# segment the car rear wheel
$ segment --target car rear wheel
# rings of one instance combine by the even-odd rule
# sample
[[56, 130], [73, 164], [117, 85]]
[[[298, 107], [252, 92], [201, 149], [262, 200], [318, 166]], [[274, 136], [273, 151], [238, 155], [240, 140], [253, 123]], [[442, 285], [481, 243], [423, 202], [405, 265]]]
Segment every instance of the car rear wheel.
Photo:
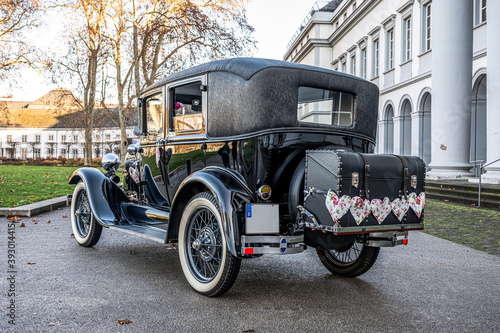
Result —
[[353, 242], [337, 250], [327, 250], [317, 249], [317, 253], [324, 266], [332, 273], [339, 276], [348, 277], [352, 278], [363, 274], [371, 268], [377, 259], [380, 248], [376, 247], [369, 247], [353, 241]]
[[187, 205], [182, 215], [179, 230], [179, 250], [180, 262], [185, 276], [192, 288], [199, 293], [208, 296], [218, 296], [228, 291], [234, 283], [238, 274], [242, 260], [234, 256], [228, 251], [220, 213], [213, 195], [207, 192], [203, 192], [194, 196]]
[[71, 206], [71, 221], [74, 237], [79, 244], [86, 247], [91, 247], [95, 245], [100, 238], [102, 230], [102, 226], [98, 223], [93, 214], [91, 208], [85, 184], [83, 182], [79, 182], [75, 188], [73, 195]]

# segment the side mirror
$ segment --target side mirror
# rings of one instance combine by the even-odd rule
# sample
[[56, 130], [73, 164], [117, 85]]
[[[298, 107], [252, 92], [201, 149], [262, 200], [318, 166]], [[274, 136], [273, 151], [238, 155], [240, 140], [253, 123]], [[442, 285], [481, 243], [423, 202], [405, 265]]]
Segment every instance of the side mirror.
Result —
[[134, 135], [138, 136], [142, 135], [142, 132], [140, 128], [136, 126], [134, 126], [133, 131]]
[[136, 145], [132, 144], [128, 146], [127, 151], [129, 155], [134, 156], [137, 154], [138, 149]]

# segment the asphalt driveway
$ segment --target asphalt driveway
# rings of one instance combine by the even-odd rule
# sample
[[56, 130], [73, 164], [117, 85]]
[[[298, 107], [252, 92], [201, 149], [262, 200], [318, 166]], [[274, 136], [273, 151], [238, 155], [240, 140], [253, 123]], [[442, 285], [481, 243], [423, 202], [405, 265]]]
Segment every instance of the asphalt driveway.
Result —
[[[24, 218], [16, 224], [14, 248], [9, 238], [8, 219], [0, 218], [0, 290], [1, 311], [0, 332], [281, 332], [500, 332], [500, 258], [418, 232], [410, 233], [409, 246], [382, 249], [377, 262], [371, 270], [357, 279], [335, 278], [322, 266], [313, 248], [299, 255], [270, 256], [244, 261], [237, 282], [227, 294], [218, 298], [208, 298], [193, 292], [183, 277], [176, 249], [105, 229], [100, 242], [93, 248], [82, 248], [72, 236], [68, 208], [37, 216], [36, 223], [30, 218]], [[8, 247], [15, 249], [15, 263], [13, 267], [8, 266]], [[15, 325], [9, 324], [12, 316], [12, 299], [15, 305]], [[121, 326], [117, 320], [127, 319], [132, 322]]]

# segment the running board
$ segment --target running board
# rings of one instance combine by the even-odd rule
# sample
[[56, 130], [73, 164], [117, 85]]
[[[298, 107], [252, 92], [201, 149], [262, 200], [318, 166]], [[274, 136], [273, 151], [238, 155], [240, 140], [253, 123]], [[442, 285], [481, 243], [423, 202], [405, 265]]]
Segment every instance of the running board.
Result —
[[118, 231], [132, 235], [148, 239], [164, 244], [166, 243], [166, 238], [167, 232], [166, 230], [150, 226], [130, 225], [116, 225], [114, 226], [109, 226], [109, 229]]

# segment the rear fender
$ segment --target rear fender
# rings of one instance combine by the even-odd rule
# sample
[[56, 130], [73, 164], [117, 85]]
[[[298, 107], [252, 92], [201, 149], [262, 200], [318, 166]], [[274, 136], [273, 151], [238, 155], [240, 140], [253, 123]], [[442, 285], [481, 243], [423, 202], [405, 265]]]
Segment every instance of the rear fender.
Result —
[[106, 227], [117, 224], [119, 220], [118, 216], [113, 211], [109, 204], [106, 187], [111, 188], [115, 186], [117, 190], [122, 191], [115, 184], [105, 177], [103, 173], [96, 169], [92, 168], [80, 168], [75, 171], [70, 178], [69, 184], [76, 184], [81, 181], [84, 181], [92, 211], [95, 217], [100, 224]]
[[197, 193], [208, 191], [213, 195], [217, 203], [222, 219], [222, 223], [229, 251], [235, 256], [239, 256], [236, 246], [240, 243], [241, 229], [242, 225], [238, 223], [239, 220], [237, 212], [241, 211], [240, 202], [254, 202], [254, 196], [252, 192], [245, 183], [243, 178], [233, 170], [217, 167], [209, 167], [192, 174], [185, 179], [179, 187], [173, 200], [169, 226], [167, 236], [167, 241], [177, 241], [180, 221], [183, 212], [190, 199]]

